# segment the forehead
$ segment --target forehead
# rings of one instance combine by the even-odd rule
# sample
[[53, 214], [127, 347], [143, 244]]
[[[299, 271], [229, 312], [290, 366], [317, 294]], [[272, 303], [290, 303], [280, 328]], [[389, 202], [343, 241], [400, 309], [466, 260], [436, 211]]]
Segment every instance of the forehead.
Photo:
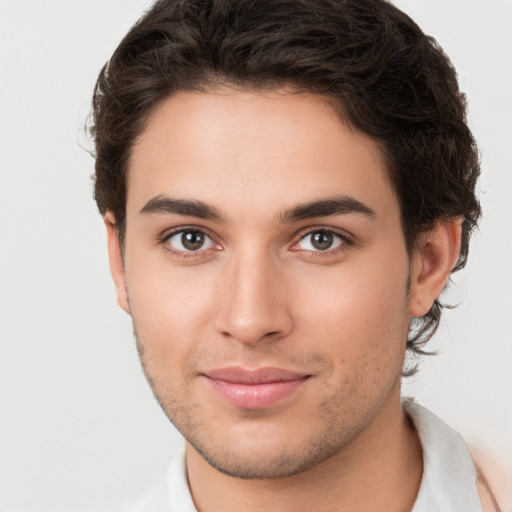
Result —
[[157, 195], [198, 199], [239, 212], [258, 211], [262, 214], [293, 207], [296, 203], [339, 194], [351, 195], [363, 201], [378, 203], [385, 197], [388, 208], [397, 209], [397, 201], [390, 183], [386, 157], [374, 140], [343, 122], [331, 103], [321, 96], [310, 94], [292, 94], [285, 90], [269, 92], [239, 91], [222, 89], [209, 92], [181, 92], [167, 99], [152, 114], [145, 129], [135, 143], [128, 169], [128, 192], [127, 209], [139, 209], [149, 200]]

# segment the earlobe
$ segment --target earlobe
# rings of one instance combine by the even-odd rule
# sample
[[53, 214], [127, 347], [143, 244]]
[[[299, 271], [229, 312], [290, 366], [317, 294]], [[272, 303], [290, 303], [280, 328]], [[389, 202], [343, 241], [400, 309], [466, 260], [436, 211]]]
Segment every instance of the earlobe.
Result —
[[115, 224], [115, 219], [111, 212], [107, 212], [104, 217], [104, 220], [107, 231], [107, 237], [109, 261], [110, 269], [116, 290], [118, 305], [126, 312], [130, 314], [128, 298], [127, 294], [124, 267], [121, 248], [117, 230]]
[[461, 245], [461, 231], [462, 219], [454, 219], [452, 220], [441, 220], [431, 230], [420, 235], [419, 239], [412, 258], [411, 271], [411, 283], [409, 297], [409, 313], [411, 317], [420, 317], [426, 315], [443, 290], [458, 259]]

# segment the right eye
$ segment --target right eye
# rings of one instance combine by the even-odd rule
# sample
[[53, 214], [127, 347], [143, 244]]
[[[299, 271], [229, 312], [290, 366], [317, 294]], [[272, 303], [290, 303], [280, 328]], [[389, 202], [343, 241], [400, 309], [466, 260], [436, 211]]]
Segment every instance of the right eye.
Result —
[[172, 234], [166, 238], [165, 243], [169, 246], [172, 251], [179, 252], [196, 252], [215, 248], [216, 246], [215, 242], [207, 235], [201, 231], [193, 229], [183, 229]]
[[303, 236], [297, 245], [301, 250], [314, 251], [321, 251], [323, 252], [332, 251], [346, 243], [346, 241], [341, 235], [329, 230], [323, 229], [318, 229]]

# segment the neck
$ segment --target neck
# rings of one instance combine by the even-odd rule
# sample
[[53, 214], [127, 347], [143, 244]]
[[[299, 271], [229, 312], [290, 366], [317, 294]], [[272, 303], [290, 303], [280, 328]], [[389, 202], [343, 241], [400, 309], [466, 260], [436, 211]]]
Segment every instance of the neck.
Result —
[[320, 464], [302, 473], [290, 477], [264, 480], [244, 480], [225, 475], [213, 468], [187, 442], [186, 457], [190, 489], [198, 512], [224, 511], [251, 512], [272, 510], [278, 512], [295, 512], [315, 510], [334, 511], [368, 512], [378, 510], [384, 512], [409, 512], [413, 505], [420, 485], [422, 472], [422, 451], [416, 431], [400, 405], [398, 388], [395, 399], [389, 404], [385, 404], [368, 427], [339, 452]]

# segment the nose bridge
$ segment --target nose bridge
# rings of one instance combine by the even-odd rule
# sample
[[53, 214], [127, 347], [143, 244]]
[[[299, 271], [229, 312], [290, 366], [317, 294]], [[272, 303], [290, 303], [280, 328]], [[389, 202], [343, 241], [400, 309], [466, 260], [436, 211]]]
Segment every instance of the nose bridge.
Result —
[[263, 248], [246, 247], [232, 254], [226, 266], [223, 281], [220, 285], [223, 294], [222, 307], [219, 314], [217, 327], [224, 335], [246, 344], [279, 338], [287, 334], [291, 328], [292, 322], [283, 286], [283, 277], [280, 272], [279, 265], [267, 250]]

